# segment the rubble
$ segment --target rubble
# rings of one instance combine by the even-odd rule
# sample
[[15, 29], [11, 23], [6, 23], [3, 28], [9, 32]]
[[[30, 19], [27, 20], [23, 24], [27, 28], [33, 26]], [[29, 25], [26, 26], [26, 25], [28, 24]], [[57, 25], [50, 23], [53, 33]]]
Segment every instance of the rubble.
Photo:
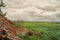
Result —
[[[5, 34], [4, 35], [2, 34], [3, 36], [5, 36], [4, 38], [3, 37], [0, 37], [1, 40], [3, 40], [4, 39], [4, 40], [22, 40], [22, 39], [16, 36], [17, 33], [17, 28], [14, 25], [12, 25], [12, 23], [6, 17], [2, 17], [0, 16], [0, 30], [4, 30], [5, 31]], [[3, 31], [0, 32], [0, 33], [3, 33]], [[1, 38], [3, 38], [3, 39], [1, 39]], [[6, 38], [6, 39], [5, 39]]]

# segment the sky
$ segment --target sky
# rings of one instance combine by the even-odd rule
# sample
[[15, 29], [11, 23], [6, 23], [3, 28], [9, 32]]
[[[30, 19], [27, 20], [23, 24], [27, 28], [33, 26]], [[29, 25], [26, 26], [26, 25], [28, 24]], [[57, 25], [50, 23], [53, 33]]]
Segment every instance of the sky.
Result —
[[60, 22], [60, 0], [3, 0], [6, 5], [5, 9], [4, 7], [2, 11], [4, 12], [8, 12], [7, 13], [6, 17], [11, 20], [14, 21], [36, 21], [40, 22], [38, 21], [51, 22]]

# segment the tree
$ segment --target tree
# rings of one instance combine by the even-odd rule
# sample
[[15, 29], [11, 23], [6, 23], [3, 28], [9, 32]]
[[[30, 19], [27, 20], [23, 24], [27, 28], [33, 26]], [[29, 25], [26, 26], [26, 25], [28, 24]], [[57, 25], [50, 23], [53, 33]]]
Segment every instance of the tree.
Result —
[[0, 16], [4, 16], [8, 13], [3, 13], [1, 9], [1, 8], [6, 6], [3, 2], [3, 0], [1, 0], [0, 7]]

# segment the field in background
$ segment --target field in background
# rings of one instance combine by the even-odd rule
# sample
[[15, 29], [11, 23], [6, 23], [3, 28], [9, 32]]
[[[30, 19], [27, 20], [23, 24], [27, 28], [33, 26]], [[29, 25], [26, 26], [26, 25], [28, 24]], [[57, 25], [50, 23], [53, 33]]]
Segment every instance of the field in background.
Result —
[[[30, 36], [26, 35], [26, 36], [22, 38], [25, 40], [60, 40], [60, 23], [58, 22], [13, 22], [14, 25], [18, 27], [24, 27], [28, 29], [29, 30], [33, 30], [34, 32], [34, 36]], [[38, 35], [37, 37], [37, 34], [36, 33], [40, 31], [42, 33], [40, 38]]]

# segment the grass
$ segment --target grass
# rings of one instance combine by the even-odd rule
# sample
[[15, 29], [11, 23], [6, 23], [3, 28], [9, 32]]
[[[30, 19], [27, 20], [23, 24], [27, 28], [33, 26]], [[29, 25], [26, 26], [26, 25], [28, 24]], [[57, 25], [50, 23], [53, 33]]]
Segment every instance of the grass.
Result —
[[[24, 27], [30, 30], [33, 30], [34, 32], [34, 36], [29, 36], [27, 35], [22, 38], [25, 40], [60, 40], [60, 23], [58, 22], [13, 22], [13, 23], [15, 26]], [[43, 33], [41, 35], [41, 37], [37, 36], [37, 34], [35, 33], [39, 32]]]

